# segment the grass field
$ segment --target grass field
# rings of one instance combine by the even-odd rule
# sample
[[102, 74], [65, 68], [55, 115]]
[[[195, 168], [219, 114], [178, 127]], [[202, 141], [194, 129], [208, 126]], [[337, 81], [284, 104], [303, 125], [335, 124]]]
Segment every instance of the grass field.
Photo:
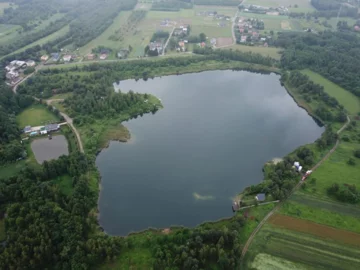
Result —
[[314, 82], [323, 86], [325, 91], [331, 96], [332, 96], [338, 100], [340, 104], [342, 104], [349, 113], [353, 115], [357, 114], [360, 110], [360, 102], [359, 98], [354, 95], [350, 92], [333, 83], [327, 79], [318, 74], [307, 69], [308, 70], [303, 70], [302, 73], [307, 75]]
[[4, 219], [0, 219], [0, 242], [5, 240], [6, 235], [5, 232], [5, 221]]
[[226, 48], [226, 49], [230, 49], [237, 50], [245, 52], [249, 52], [250, 51], [254, 53], [258, 53], [264, 56], [268, 56], [278, 60], [280, 59], [281, 55], [280, 56], [281, 49], [276, 48], [272, 47], [251, 46], [248, 46], [237, 44], [234, 45]]
[[17, 121], [18, 125], [22, 128], [29, 125], [32, 126], [38, 126], [48, 124], [46, 123], [56, 122], [59, 120], [57, 117], [47, 110], [47, 109], [44, 105], [36, 104], [38, 105], [33, 105], [23, 111], [18, 115], [17, 116]]
[[21, 160], [14, 163], [13, 163], [3, 166], [0, 167], [0, 179], [5, 179], [14, 176], [24, 168], [26, 164], [26, 162], [25, 160]]

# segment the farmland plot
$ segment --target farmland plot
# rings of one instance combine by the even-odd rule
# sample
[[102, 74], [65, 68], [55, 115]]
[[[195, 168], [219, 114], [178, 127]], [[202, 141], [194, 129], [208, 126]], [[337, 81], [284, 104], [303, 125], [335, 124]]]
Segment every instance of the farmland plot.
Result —
[[[245, 259], [245, 264], [246, 268], [257, 269], [335, 269], [357, 269], [360, 262], [360, 250], [339, 242], [331, 241], [312, 235], [282, 228], [272, 225], [266, 225], [256, 236]], [[285, 266], [285, 268], [277, 267], [279, 265]], [[260, 260], [262, 258], [265, 260]]]

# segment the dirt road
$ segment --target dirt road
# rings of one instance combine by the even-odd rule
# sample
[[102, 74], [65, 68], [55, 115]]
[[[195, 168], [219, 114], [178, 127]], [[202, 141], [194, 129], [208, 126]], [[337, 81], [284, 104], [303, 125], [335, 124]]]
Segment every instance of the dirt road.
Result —
[[[63, 112], [60, 112], [60, 113], [71, 128], [75, 134], [78, 142], [80, 152], [83, 153], [84, 153], [83, 145], [81, 139], [81, 138], [77, 130], [73, 124], [73, 119]], [[16, 93], [17, 95], [17, 88], [20, 84], [24, 82], [29, 78], [35, 74], [36, 72], [33, 73], [27, 76], [14, 86], [12, 89], [15, 95]], [[63, 99], [51, 99], [53, 100], [48, 100], [46, 101], [47, 105], [49, 105], [53, 102], [56, 101], [63, 101]], [[35, 100], [40, 101], [38, 98], [34, 97], [33, 97]]]
[[[243, 260], [247, 252], [249, 247], [257, 233], [271, 216], [279, 209], [280, 209], [286, 200], [285, 198], [284, 200], [277, 205], [272, 211], [270, 211], [258, 225], [249, 238], [246, 243], [242, 251], [241, 257], [241, 261]], [[310, 170], [314, 171], [326, 160], [330, 157], [331, 154], [335, 151], [338, 146], [340, 141], [338, 139], [332, 149]], [[337, 132], [337, 134], [339, 134], [347, 127], [350, 122], [350, 119], [348, 115], [347, 117], [347, 121]], [[300, 181], [293, 189], [287, 198], [288, 198], [300, 187], [303, 182], [304, 181]]]

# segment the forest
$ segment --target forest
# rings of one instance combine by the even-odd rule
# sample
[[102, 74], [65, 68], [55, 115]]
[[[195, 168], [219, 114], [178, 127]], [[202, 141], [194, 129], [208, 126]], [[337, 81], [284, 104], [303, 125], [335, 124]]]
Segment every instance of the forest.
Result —
[[[6, 212], [5, 224], [6, 230], [6, 240], [0, 247], [0, 269], [87, 269], [105, 260], [114, 259], [115, 254], [119, 253], [122, 239], [115, 237], [111, 237], [101, 233], [93, 233], [96, 216], [89, 216], [89, 212], [96, 204], [97, 195], [89, 189], [87, 172], [93, 166], [92, 161], [82, 154], [75, 153], [67, 157], [62, 155], [57, 161], [45, 162], [40, 169], [25, 168], [19, 175], [0, 181], [0, 217], [2, 218]], [[68, 175], [72, 177], [73, 191], [72, 196], [66, 196], [53, 184], [52, 179], [60, 175]]]
[[192, 3], [182, 1], [170, 0], [172, 1], [168, 1], [154, 2], [152, 5], [151, 10], [158, 11], [178, 11], [181, 9], [190, 9], [193, 7]]
[[15, 115], [25, 108], [31, 105], [34, 99], [26, 95], [22, 96], [15, 96], [9, 87], [3, 83], [0, 86], [0, 165], [13, 162], [19, 158], [23, 156], [24, 149], [23, 145], [20, 144], [19, 140], [21, 132], [18, 127], [16, 122]]
[[292, 70], [308, 68], [322, 75], [331, 81], [341, 86], [356, 95], [360, 97], [360, 77], [358, 74], [358, 68], [360, 65], [360, 38], [352, 33], [344, 32], [336, 32], [324, 31], [320, 36], [312, 33], [305, 33], [287, 32], [279, 33], [279, 37], [275, 42], [276, 46], [285, 48], [281, 58], [281, 64], [283, 68]]

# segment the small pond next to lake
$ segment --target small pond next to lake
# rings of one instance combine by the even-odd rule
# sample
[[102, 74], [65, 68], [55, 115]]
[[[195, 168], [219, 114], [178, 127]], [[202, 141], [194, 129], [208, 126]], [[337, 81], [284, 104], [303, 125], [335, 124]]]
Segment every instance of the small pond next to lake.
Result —
[[56, 159], [63, 155], [68, 155], [68, 144], [66, 138], [62, 135], [55, 135], [57, 136], [53, 136], [51, 140], [50, 140], [46, 137], [40, 139], [36, 139], [32, 141], [31, 146], [33, 152], [38, 163], [41, 164], [45, 161]]
[[128, 80], [120, 82], [119, 87], [124, 91], [132, 90], [136, 92], [153, 94], [162, 100], [164, 107], [154, 115], [148, 114], [123, 124], [131, 131], [132, 139], [127, 143], [111, 142], [109, 148], [103, 150], [99, 155], [96, 162], [102, 177], [102, 187], [99, 200], [100, 224], [106, 232], [112, 235], [125, 235], [132, 231], [144, 230], [150, 227], [164, 228], [174, 225], [194, 226], [203, 222], [231, 216], [232, 198], [250, 185], [259, 183], [263, 178], [262, 168], [264, 163], [276, 157], [282, 157], [302, 145], [315, 141], [323, 131], [307, 113], [297, 105], [280, 84], [278, 74], [263, 75], [242, 71], [208, 71], [201, 73], [162, 77], [143, 81]]

